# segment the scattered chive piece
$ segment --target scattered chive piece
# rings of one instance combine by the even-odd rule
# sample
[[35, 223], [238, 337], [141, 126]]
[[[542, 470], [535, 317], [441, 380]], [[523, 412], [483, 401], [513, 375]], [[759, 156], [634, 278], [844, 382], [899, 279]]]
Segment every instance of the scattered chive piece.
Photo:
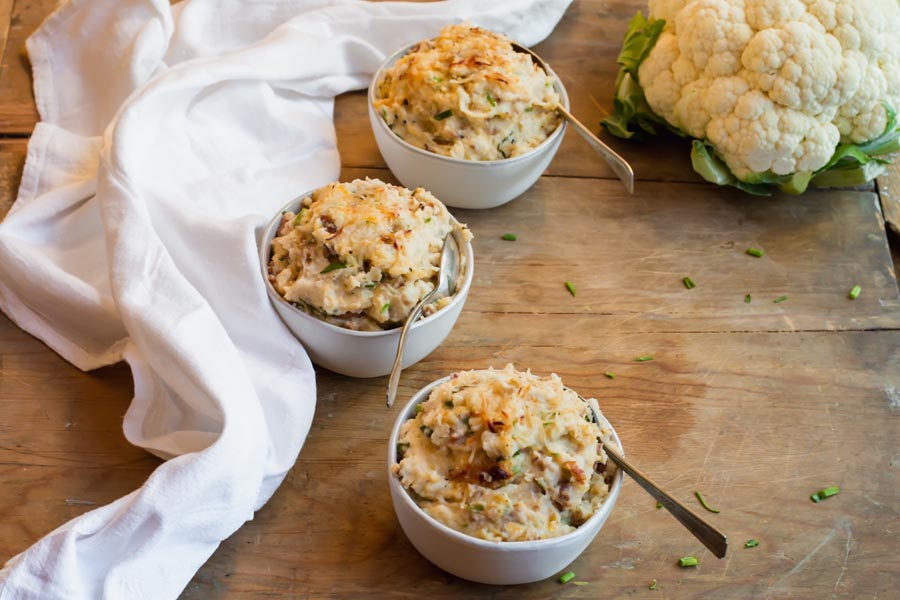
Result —
[[337, 270], [342, 269], [347, 267], [347, 265], [339, 261], [335, 261], [337, 262], [333, 262], [320, 271], [320, 274], [322, 274]]
[[474, 511], [483, 511], [484, 509], [484, 505], [479, 503], [475, 503], [470, 505], [470, 509]]
[[645, 362], [654, 360], [653, 356], [649, 355], [643, 355], [635, 358], [636, 363], [637, 362]]
[[606, 373], [605, 371], [605, 376], [610, 379], [614, 379], [616, 378], [616, 374], [608, 371]]
[[746, 251], [747, 254], [756, 257], [762, 257], [764, 254], [762, 250], [755, 248], [748, 248]]
[[451, 109], [442, 112], [435, 115], [433, 119], [440, 121], [444, 120], [448, 118], [453, 114]]
[[300, 224], [308, 209], [304, 207], [300, 209], [293, 222], [294, 226], [296, 226]]
[[838, 494], [840, 490], [838, 486], [831, 486], [813, 494], [810, 497], [813, 502], [817, 503], [824, 499]]
[[381, 313], [385, 313], [390, 307], [390, 302], [383, 304], [380, 310]]
[[648, 589], [652, 591], [655, 591], [657, 588], [657, 580], [655, 579], [653, 579]]
[[752, 298], [751, 294], [746, 294], [744, 300], [745, 303], [747, 304], [751, 303], [752, 299]]
[[856, 285], [850, 290], [848, 295], [851, 300], [854, 300], [860, 295], [861, 291], [861, 286], [857, 285]]
[[496, 107], [497, 104], [495, 100], [492, 96], [490, 93], [486, 94], [486, 98], [488, 102], [492, 107]]
[[663, 504], [661, 502], [657, 502], [656, 505], [656, 509], [659, 509], [663, 507]]
[[788, 296], [782, 296], [778, 298], [777, 298], [772, 302], [776, 303], [780, 303], [786, 301], [788, 298]]
[[377, 287], [377, 283], [375, 282], [369, 282], [365, 284], [364, 287], [370, 289]]
[[684, 568], [698, 566], [699, 562], [697, 558], [692, 556], [687, 556], [689, 557], [684, 557], [680, 558], [678, 563], [680, 567]]
[[428, 217], [423, 221], [426, 223], [430, 223], [432, 219], [432, 217]]
[[695, 491], [695, 495], [699, 501], [702, 506], [708, 511], [714, 513], [720, 513], [720, 511], [709, 506], [705, 499], [699, 491]]
[[569, 571], [561, 576], [558, 581], [563, 584], [567, 583], [575, 577], [575, 573], [571, 571]]
[[526, 107], [524, 112], [532, 112], [534, 108], [533, 106], [530, 106]]
[[387, 113], [385, 108], [382, 108], [381, 112], [384, 119], [387, 119]]
[[684, 276], [683, 281], [684, 286], [688, 289], [692, 289], [697, 286], [696, 285], [693, 280], [689, 277], [685, 277]]
[[507, 233], [503, 235], [500, 238], [506, 241], [515, 241], [517, 240], [517, 236], [515, 234], [511, 233]]
[[574, 285], [570, 282], [569, 281], [565, 281], [565, 286], [571, 295], [574, 297], [576, 296], [576, 289]]
[[423, 405], [424, 404], [420, 403], [416, 405], [416, 413], [417, 415], [421, 413], [424, 409]]
[[755, 547], [759, 545], [759, 541], [755, 539], [751, 539], [746, 542], [745, 541], [744, 547], [747, 548], [751, 548]]

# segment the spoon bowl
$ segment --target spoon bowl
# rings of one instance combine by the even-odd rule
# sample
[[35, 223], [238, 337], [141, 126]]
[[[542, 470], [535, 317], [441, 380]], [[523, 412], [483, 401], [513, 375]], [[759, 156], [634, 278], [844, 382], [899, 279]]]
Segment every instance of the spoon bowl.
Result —
[[456, 284], [460, 270], [460, 259], [459, 244], [455, 231], [446, 236], [442, 250], [437, 283], [433, 289], [420, 300], [407, 317], [400, 335], [395, 359], [391, 370], [386, 399], [388, 408], [392, 406], [396, 397], [403, 360], [403, 353], [409, 328], [420, 316], [426, 304], [447, 297], [452, 297], [456, 292]]
[[[598, 138], [563, 106], [560, 103], [557, 107], [558, 114], [567, 122], [594, 148], [613, 170], [625, 186], [629, 193], [634, 193], [634, 172], [629, 163], [611, 148]], [[535, 63], [550, 76], [557, 78], [549, 66], [542, 58], [529, 48], [513, 42], [512, 47], [517, 52], [529, 54]]]

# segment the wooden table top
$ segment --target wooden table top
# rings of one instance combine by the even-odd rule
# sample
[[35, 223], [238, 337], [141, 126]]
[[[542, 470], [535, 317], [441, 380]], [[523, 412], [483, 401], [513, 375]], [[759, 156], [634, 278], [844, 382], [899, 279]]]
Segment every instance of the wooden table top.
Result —
[[[304, 597], [558, 598], [639, 597], [679, 598], [896, 597], [900, 584], [896, 542], [900, 518], [900, 298], [885, 220], [895, 218], [900, 187], [899, 169], [866, 190], [812, 191], [803, 197], [755, 198], [700, 182], [690, 169], [687, 143], [669, 139], [643, 145], [611, 141], [636, 166], [636, 194], [628, 197], [603, 162], [571, 131], [549, 170], [534, 188], [510, 204], [487, 212], [453, 211], [474, 232], [477, 267], [469, 302], [451, 335], [437, 351], [402, 375], [399, 404], [391, 411], [382, 405], [386, 379], [355, 380], [319, 370], [316, 418], [296, 464], [270, 502], [220, 547], [185, 590], [183, 598]], [[560, 584], [554, 579], [519, 587], [492, 587], [462, 581], [432, 566], [411, 547], [395, 520], [387, 487], [386, 440], [400, 405], [416, 388], [455, 370], [508, 364], [544, 373], [555, 372], [584, 395], [596, 395], [633, 461], [682, 500], [698, 508], [693, 493], [699, 489], [721, 513], [703, 515], [728, 535], [732, 547], [724, 560], [715, 559], [633, 482], [627, 482], [611, 517], [593, 544], [570, 567], [586, 585]], [[65, 521], [138, 488], [160, 461], [125, 441], [120, 424], [134, 390], [125, 365], [81, 373], [0, 314], [0, 564]], [[570, 91], [573, 112], [593, 127], [609, 109], [620, 40], [640, 1], [576, 0], [553, 35], [536, 49], [555, 67]], [[55, 0], [0, 0], [0, 218], [14, 201], [28, 138], [36, 119], [23, 40], [53, 8]], [[335, 114], [346, 178], [368, 175], [390, 179], [368, 126], [363, 92], [339, 97]], [[837, 484], [842, 493], [817, 505], [809, 501], [810, 493]], [[675, 562], [686, 554], [700, 557], [700, 567], [681, 570]], [[750, 245], [765, 249], [763, 259], [744, 254]], [[858, 283], [863, 293], [852, 302], [846, 292]], [[577, 297], [566, 292], [565, 279], [577, 285]], [[518, 234], [516, 243], [499, 239], [507, 231]], [[697, 282], [691, 291], [681, 284], [685, 275]], [[759, 547], [743, 549], [750, 538], [759, 539]], [[635, 362], [635, 357], [650, 354], [653, 362]]]

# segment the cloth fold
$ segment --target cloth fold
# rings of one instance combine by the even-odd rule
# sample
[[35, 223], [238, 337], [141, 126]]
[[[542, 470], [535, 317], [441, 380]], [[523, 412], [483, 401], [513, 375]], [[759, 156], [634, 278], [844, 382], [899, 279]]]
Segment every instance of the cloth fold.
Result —
[[166, 459], [139, 490], [60, 526], [0, 569], [0, 598], [175, 598], [221, 542], [268, 500], [293, 464], [309, 429], [315, 402], [315, 375], [305, 351], [283, 326], [268, 302], [256, 256], [256, 230], [294, 195], [337, 179], [340, 166], [332, 120], [334, 96], [364, 87], [385, 56], [404, 44], [435, 35], [443, 24], [467, 20], [533, 45], [551, 32], [571, 0], [452, 0], [424, 4], [346, 0], [186, 0], [171, 7], [166, 0], [68, 0], [27, 40], [40, 119], [30, 141], [19, 196], [0, 228], [0, 310], [84, 371], [125, 360], [131, 367], [136, 389], [122, 426], [128, 441]]

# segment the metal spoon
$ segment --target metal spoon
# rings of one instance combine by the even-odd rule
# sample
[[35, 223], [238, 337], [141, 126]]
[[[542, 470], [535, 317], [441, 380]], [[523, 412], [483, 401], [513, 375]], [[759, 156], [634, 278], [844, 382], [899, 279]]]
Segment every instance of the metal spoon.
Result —
[[[727, 554], [727, 537], [699, 516], [666, 492], [657, 484], [630, 463], [615, 449], [600, 439], [601, 443], [610, 459], [646, 491], [650, 494], [717, 557], [722, 558]], [[588, 404], [595, 422], [599, 426], [600, 418], [592, 406]]]
[[459, 246], [454, 233], [449, 233], [445, 239], [441, 255], [437, 285], [424, 297], [418, 303], [409, 314], [400, 333], [396, 357], [391, 370], [387, 391], [387, 406], [392, 407], [397, 394], [402, 365], [403, 353], [408, 332], [411, 326], [418, 318], [426, 304], [431, 301], [446, 296], [451, 296], [455, 293], [457, 280], [460, 268], [459, 251]]
[[[574, 127], [577, 132], [595, 149], [613, 170], [625, 186], [629, 193], [634, 193], [634, 172], [629, 163], [611, 148], [594, 135], [591, 131], [580, 122], [561, 104], [557, 106], [557, 110], [561, 117]], [[512, 46], [515, 51], [529, 54], [536, 63], [550, 76], [551, 72], [546, 62], [530, 49], [513, 42]]]

